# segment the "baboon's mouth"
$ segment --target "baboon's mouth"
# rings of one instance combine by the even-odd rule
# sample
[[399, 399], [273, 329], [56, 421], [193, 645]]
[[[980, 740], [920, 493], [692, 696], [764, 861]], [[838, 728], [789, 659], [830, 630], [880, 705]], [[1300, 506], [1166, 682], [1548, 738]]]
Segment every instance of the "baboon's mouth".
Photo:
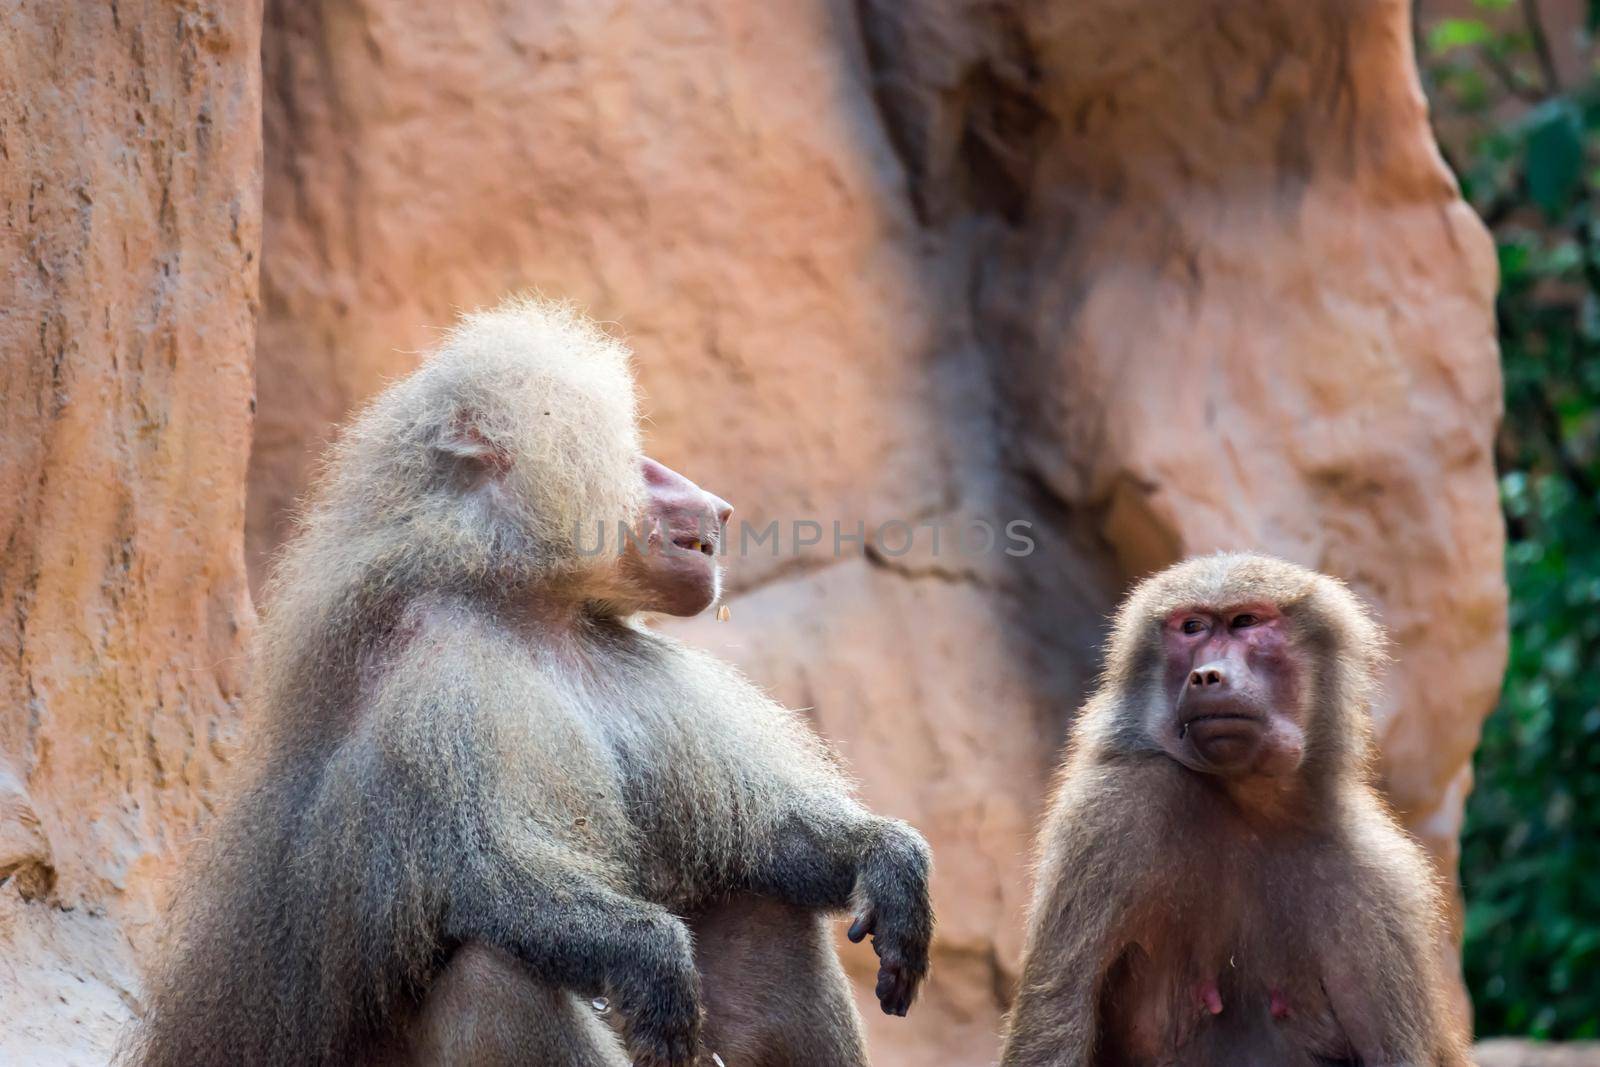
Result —
[[1221, 711], [1202, 713], [1183, 719], [1178, 725], [1178, 735], [1181, 739], [1186, 736], [1190, 728], [1201, 723], [1217, 723], [1248, 724], [1253, 727], [1260, 725], [1260, 716], [1241, 712]]
[[699, 552], [707, 556], [713, 555], [715, 550], [715, 543], [690, 535], [684, 535], [673, 538], [673, 544], [677, 547], [686, 551]]

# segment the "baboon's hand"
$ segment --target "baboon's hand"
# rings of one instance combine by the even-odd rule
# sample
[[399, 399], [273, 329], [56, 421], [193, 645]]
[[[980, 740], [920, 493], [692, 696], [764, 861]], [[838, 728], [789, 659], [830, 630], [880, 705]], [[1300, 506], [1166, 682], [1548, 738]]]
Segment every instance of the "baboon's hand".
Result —
[[627, 1043], [632, 1054], [634, 1067], [692, 1067], [695, 1063], [701, 1025], [701, 1009], [696, 982], [678, 977], [669, 977], [623, 1006]]
[[907, 924], [887, 921], [877, 907], [870, 907], [854, 920], [848, 932], [851, 942], [858, 942], [868, 935], [872, 935], [872, 946], [880, 961], [875, 991], [885, 1014], [905, 1016], [928, 967], [927, 940], [910, 932]]
[[695, 1067], [702, 1017], [699, 978], [693, 959], [688, 932], [676, 918], [667, 921], [653, 943], [643, 948], [626, 977], [617, 983], [626, 1039], [635, 1067]]
[[864, 881], [864, 905], [847, 932], [850, 940], [857, 943], [871, 934], [872, 946], [880, 961], [875, 993], [885, 1014], [905, 1016], [927, 971], [933, 919], [928, 890], [928, 846], [912, 831], [906, 830], [900, 839], [883, 848], [869, 860], [869, 872]]

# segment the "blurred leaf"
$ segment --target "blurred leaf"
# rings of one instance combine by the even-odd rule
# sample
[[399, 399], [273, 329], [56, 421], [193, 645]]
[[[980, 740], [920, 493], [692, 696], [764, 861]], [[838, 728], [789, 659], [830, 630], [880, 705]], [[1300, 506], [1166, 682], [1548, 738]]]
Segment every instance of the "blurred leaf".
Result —
[[1436, 55], [1443, 55], [1455, 49], [1487, 43], [1494, 37], [1488, 25], [1480, 20], [1468, 18], [1445, 18], [1435, 24], [1429, 32], [1427, 38], [1429, 50]]
[[1567, 100], [1553, 100], [1539, 106], [1529, 116], [1526, 152], [1526, 170], [1530, 197], [1550, 219], [1555, 219], [1563, 212], [1582, 181], [1584, 158], [1583, 134], [1577, 111]]

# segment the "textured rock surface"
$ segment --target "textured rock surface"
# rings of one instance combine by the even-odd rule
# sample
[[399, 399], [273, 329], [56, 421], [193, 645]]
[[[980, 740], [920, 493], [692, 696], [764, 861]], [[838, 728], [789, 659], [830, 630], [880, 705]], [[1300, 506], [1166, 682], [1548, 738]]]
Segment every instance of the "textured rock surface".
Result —
[[147, 943], [161, 875], [204, 814], [241, 685], [243, 639], [252, 622], [241, 551], [260, 223], [259, 16], [250, 3], [205, 5], [120, 0], [114, 4], [13, 3], [0, 7], [0, 512], [0, 990], [0, 1062], [16, 1065], [102, 1063], [136, 986], [135, 947]]
[[[732, 562], [733, 622], [679, 627], [739, 661], [841, 745], [874, 803], [923, 827], [937, 848], [941, 943], [926, 1007], [909, 1025], [870, 1014], [876, 1063], [986, 1064], [1015, 963], [1030, 827], [1107, 611], [1128, 579], [1192, 551], [1257, 545], [1343, 575], [1376, 604], [1394, 633], [1396, 661], [1379, 711], [1390, 795], [1449, 870], [1478, 725], [1498, 689], [1504, 638], [1499, 525], [1488, 448], [1500, 394], [1490, 316], [1493, 252], [1434, 153], [1411, 58], [1404, 2], [1144, 3], [465, 3], [446, 7], [373, 0], [331, 6], [292, 0], [269, 9], [266, 42], [267, 215], [258, 433], [251, 474], [248, 548], [256, 577], [315, 451], [345, 409], [406, 368], [453, 311], [525, 286], [570, 297], [620, 324], [638, 350], [655, 452], [734, 501], [748, 523], [819, 521], [824, 543], [795, 556], [788, 540]], [[1024, 558], [933, 553], [927, 529], [908, 553], [831, 538], [894, 520], [1030, 519], [1038, 551]], [[864, 978], [871, 956], [848, 948], [848, 966]]]
[[[731, 561], [733, 622], [679, 625], [814, 717], [850, 760], [872, 804], [918, 823], [935, 843], [941, 934], [928, 1000], [908, 1023], [867, 1012], [877, 1064], [986, 1064], [1014, 972], [1030, 830], [1109, 609], [1129, 579], [1191, 551], [1258, 545], [1347, 576], [1394, 629], [1396, 660], [1380, 711], [1390, 794], [1448, 869], [1478, 723], [1492, 702], [1504, 654], [1500, 535], [1487, 447], [1499, 402], [1490, 313], [1493, 255], [1434, 154], [1410, 57], [1404, 1], [1288, 0], [1260, 3], [691, 2], [274, 0], [264, 38], [266, 175], [257, 427], [249, 474], [245, 551], [257, 579], [316, 451], [343, 413], [413, 361], [455, 310], [533, 286], [618, 320], [638, 351], [655, 453], [732, 499], [755, 530], [777, 519], [781, 541]], [[0, 518], [0, 997], [0, 1061], [103, 1062], [111, 1026], [127, 1010], [161, 875], [205, 808], [232, 723], [249, 615], [239, 551], [258, 223], [256, 22], [251, 5], [113, 5], [20, 4], [0, 13], [0, 278], [0, 498], [18, 503]], [[975, 520], [1031, 522], [1032, 555], [961, 554], [953, 532]], [[796, 522], [818, 522], [822, 543], [795, 553]], [[844, 958], [864, 980], [871, 954], [848, 946]]]

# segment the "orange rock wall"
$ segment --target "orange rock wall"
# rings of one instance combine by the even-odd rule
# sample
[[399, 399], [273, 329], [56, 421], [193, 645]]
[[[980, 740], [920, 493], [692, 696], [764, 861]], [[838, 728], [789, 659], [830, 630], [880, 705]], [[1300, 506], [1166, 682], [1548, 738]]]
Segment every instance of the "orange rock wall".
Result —
[[[927, 1000], [908, 1021], [867, 1012], [876, 1064], [986, 1065], [1015, 969], [1032, 825], [1111, 606], [1130, 579], [1192, 551], [1259, 546], [1348, 577], [1394, 630], [1396, 659], [1379, 711], [1390, 795], [1449, 869], [1479, 723], [1494, 701], [1505, 651], [1501, 537], [1488, 447], [1500, 402], [1492, 322], [1493, 251], [1434, 153], [1415, 76], [1404, 0], [859, 2], [269, 0], [262, 35], [265, 236], [243, 554], [257, 583], [318, 451], [344, 412], [412, 364], [456, 311], [525, 287], [576, 299], [635, 345], [654, 453], [732, 500], [754, 530], [778, 520], [784, 543], [729, 560], [732, 621], [674, 624], [812, 715], [851, 763], [871, 804], [919, 824], [936, 847], [940, 936]], [[0, 37], [0, 197], [14, 298], [6, 301], [1, 486], [24, 505], [7, 523], [0, 620], [0, 759], [0, 856], [21, 855], [0, 902], [0, 1012], [14, 1001], [44, 1043], [75, 1012], [97, 1020], [73, 1046], [92, 1061], [136, 981], [133, 962], [176, 836], [197, 822], [230, 724], [248, 612], [239, 560], [257, 216], [255, 23], [248, 5], [133, 6], [115, 14], [20, 7]], [[956, 526], [1029, 521], [1030, 556], [953, 551]], [[59, 321], [68, 361], [51, 360], [40, 323]], [[794, 553], [795, 522], [818, 522], [823, 543]], [[52, 994], [89, 969], [101, 967], [62, 1009]], [[865, 981], [871, 953], [846, 945], [847, 966]], [[73, 95], [54, 90], [63, 61], [79, 65]], [[894, 519], [917, 529], [909, 552], [885, 526]], [[30, 248], [81, 256], [33, 267]]]
[[[251, 474], [249, 550], [257, 575], [312, 456], [342, 412], [413, 361], [452, 312], [524, 286], [573, 298], [620, 326], [636, 346], [655, 453], [732, 500], [755, 528], [815, 519], [826, 532], [820, 547], [731, 560], [733, 622], [678, 625], [814, 716], [851, 762], [870, 801], [923, 827], [936, 847], [941, 936], [926, 1008], [909, 1024], [868, 1013], [877, 1063], [985, 1064], [1014, 971], [1029, 838], [1057, 747], [1091, 670], [1105, 614], [1129, 579], [1193, 551], [1259, 546], [1348, 577], [1393, 629], [1396, 660], [1379, 712], [1390, 795], [1449, 870], [1480, 719], [1493, 704], [1505, 653], [1501, 539], [1489, 447], [1500, 398], [1492, 319], [1493, 251], [1435, 153], [1412, 60], [1405, 3], [887, 3], [410, 4], [363, 0], [350, 6], [280, 3], [267, 16], [267, 227], [260, 369], [261, 415]], [[1039, 548], [1029, 557], [935, 555], [925, 537], [904, 557], [831, 538], [892, 520], [956, 522], [1027, 518]], [[864, 981], [871, 956], [847, 947], [846, 964]]]
[[252, 3], [199, 5], [121, 0], [114, 4], [24, 2], [0, 7], [0, 1001], [0, 1063], [101, 1064], [137, 987], [136, 946], [147, 944], [161, 877], [202, 820], [237, 712], [252, 613], [243, 561], [244, 479], [249, 445], [261, 208], [259, 13]]

